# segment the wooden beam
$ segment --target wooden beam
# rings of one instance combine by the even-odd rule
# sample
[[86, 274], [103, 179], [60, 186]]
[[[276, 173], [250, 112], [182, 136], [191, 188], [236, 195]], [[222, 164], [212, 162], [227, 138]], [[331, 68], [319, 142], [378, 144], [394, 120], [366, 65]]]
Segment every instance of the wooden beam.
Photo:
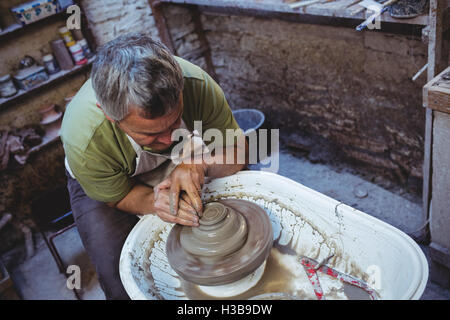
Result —
[[424, 107], [434, 110], [450, 114], [450, 80], [444, 79], [444, 75], [449, 74], [450, 76], [450, 67], [449, 67], [443, 71], [436, 77], [431, 81], [426, 84], [423, 89]]
[[197, 6], [189, 6], [192, 17], [194, 23], [195, 29], [194, 29], [200, 41], [202, 50], [204, 50], [203, 55], [206, 64], [206, 68], [209, 75], [218, 83], [218, 80], [212, 60], [210, 46], [205, 34], [201, 20], [200, 12]]
[[[447, 0], [430, 0], [429, 27], [428, 60], [428, 69], [427, 71], [428, 81], [431, 81], [439, 71], [443, 69], [443, 47], [442, 36], [444, 11], [447, 6]], [[432, 183], [432, 169], [431, 165], [432, 161], [432, 146], [433, 116], [433, 110], [428, 108], [426, 109], [425, 128], [424, 157], [423, 172], [423, 222], [428, 221], [430, 212], [431, 193]]]
[[440, 72], [446, 67], [444, 59], [443, 46], [443, 22], [444, 12], [446, 8], [446, 0], [430, 0], [430, 12], [429, 16], [430, 20], [429, 24], [430, 30], [429, 36], [428, 55], [428, 81], [430, 81]]
[[158, 0], [148, 0], [149, 4], [151, 8], [152, 12], [158, 32], [160, 38], [163, 44], [165, 44], [172, 54], [177, 55], [176, 49], [173, 42], [167, 23], [162, 7], [163, 3]]

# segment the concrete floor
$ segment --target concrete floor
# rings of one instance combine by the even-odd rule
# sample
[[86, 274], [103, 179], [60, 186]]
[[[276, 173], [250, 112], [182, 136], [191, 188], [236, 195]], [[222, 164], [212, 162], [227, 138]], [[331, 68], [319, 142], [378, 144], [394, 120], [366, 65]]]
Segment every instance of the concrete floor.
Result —
[[[313, 164], [304, 158], [293, 155], [289, 150], [280, 151], [280, 168], [278, 173], [289, 178], [347, 204], [384, 221], [406, 232], [412, 232], [421, 226], [421, 210], [420, 199], [411, 195], [402, 195], [387, 190], [374, 183], [367, 181], [345, 169], [337, 168], [322, 164]], [[7, 254], [6, 259], [18, 292], [23, 299], [75, 299], [73, 292], [67, 289], [65, 276], [59, 272], [42, 238], [36, 237], [36, 252], [31, 258], [16, 264], [11, 254]], [[55, 242], [66, 264], [79, 265], [81, 270], [82, 292], [82, 299], [105, 299], [99, 285], [93, 268], [83, 248], [76, 229], [72, 229], [61, 236], [57, 237]], [[450, 290], [445, 289], [429, 281], [421, 299], [437, 299], [450, 300]], [[428, 257], [426, 246], [420, 246]], [[258, 165], [254, 165], [250, 169], [258, 169]], [[357, 197], [366, 194], [364, 198]]]

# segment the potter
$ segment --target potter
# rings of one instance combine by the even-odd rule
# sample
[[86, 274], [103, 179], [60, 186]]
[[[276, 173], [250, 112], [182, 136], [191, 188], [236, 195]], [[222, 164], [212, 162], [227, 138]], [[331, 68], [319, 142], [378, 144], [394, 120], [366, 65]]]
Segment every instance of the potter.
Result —
[[[183, 127], [188, 134], [188, 142], [201, 145], [201, 152], [207, 152], [201, 136], [193, 133], [195, 121], [201, 121], [204, 130], [217, 129], [226, 137], [226, 129], [235, 131], [240, 129], [233, 115], [221, 88], [205, 71], [184, 59], [171, 55], [162, 44], [143, 34], [126, 34], [104, 45], [99, 51], [93, 64], [91, 77], [73, 98], [67, 107], [62, 124], [61, 135], [65, 152], [69, 191], [72, 209], [82, 241], [98, 273], [99, 281], [107, 299], [128, 299], [119, 276], [119, 262], [120, 252], [127, 236], [138, 220], [137, 215], [155, 214], [163, 221], [196, 228], [203, 211], [201, 197], [203, 184], [206, 178], [212, 179], [231, 175], [245, 168], [248, 157], [247, 143], [242, 146], [237, 143], [239, 137], [230, 141], [215, 141], [214, 153], [209, 159], [229, 154], [245, 154], [246, 162], [221, 164], [214, 161], [187, 163], [177, 161], [184, 153], [172, 155], [171, 150], [178, 141], [172, 141], [172, 132]], [[243, 237], [229, 248], [237, 247], [247, 238]], [[219, 245], [220, 250], [225, 250], [225, 246]]]

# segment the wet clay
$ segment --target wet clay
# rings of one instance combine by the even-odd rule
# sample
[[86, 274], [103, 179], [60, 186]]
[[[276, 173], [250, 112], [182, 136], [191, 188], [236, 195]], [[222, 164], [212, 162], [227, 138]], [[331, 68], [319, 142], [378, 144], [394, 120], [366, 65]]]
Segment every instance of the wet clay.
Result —
[[[206, 300], [227, 299], [246, 300], [262, 294], [273, 293], [282, 293], [289, 296], [293, 294], [289, 288], [289, 284], [295, 278], [291, 271], [286, 268], [277, 260], [275, 255], [272, 249], [270, 254], [266, 262], [266, 267], [263, 275], [259, 282], [251, 289], [239, 295], [225, 298], [219, 298], [207, 295], [195, 284], [186, 281], [182, 281], [181, 286], [188, 299], [195, 300]], [[306, 294], [301, 296], [297, 296], [297, 299], [314, 299], [314, 295], [307, 296]]]
[[169, 234], [166, 245], [166, 252], [169, 263], [176, 273], [184, 280], [201, 285], [220, 285], [229, 283], [239, 280], [255, 271], [268, 258], [273, 242], [273, 234], [271, 222], [265, 210], [250, 201], [235, 199], [227, 199], [207, 204], [198, 228], [178, 225], [174, 226]]
[[208, 263], [214, 263], [224, 257], [242, 248], [247, 238], [247, 234], [248, 230], [245, 218], [238, 212], [218, 202], [214, 202], [206, 205], [202, 217], [199, 221], [200, 226], [197, 228], [191, 228], [187, 227], [182, 229], [180, 236], [180, 242], [184, 250], [190, 254], [196, 256], [201, 260]]
[[[241, 300], [250, 299], [289, 300], [316, 300], [317, 298], [314, 294], [312, 287], [307, 290], [303, 290], [296, 288], [292, 285], [298, 277], [293, 269], [289, 268], [280, 261], [280, 256], [290, 256], [297, 257], [297, 254], [293, 254], [289, 247], [283, 246], [275, 243], [266, 262], [266, 267], [263, 276], [256, 285], [247, 291], [239, 295], [223, 298], [214, 297], [206, 294], [195, 284], [181, 280], [181, 287], [187, 298], [194, 300], [209, 300], [224, 299]], [[340, 295], [331, 291], [326, 297], [326, 299], [338, 299], [361, 300], [371, 300], [369, 294], [362, 289], [348, 284], [343, 284], [339, 291]], [[302, 273], [305, 272], [302, 267], [299, 271]], [[309, 281], [307, 279], [305, 273], [305, 281]]]

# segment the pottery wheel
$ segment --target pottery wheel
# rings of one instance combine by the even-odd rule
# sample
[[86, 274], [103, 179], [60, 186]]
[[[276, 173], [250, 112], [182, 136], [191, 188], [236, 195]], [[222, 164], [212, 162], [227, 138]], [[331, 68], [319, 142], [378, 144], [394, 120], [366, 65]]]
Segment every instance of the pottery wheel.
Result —
[[235, 199], [229, 199], [205, 204], [203, 215], [199, 222], [200, 226], [195, 228], [186, 226], [175, 225], [170, 232], [166, 244], [166, 252], [169, 263], [176, 273], [185, 280], [201, 285], [220, 285], [229, 283], [239, 280], [253, 272], [268, 258], [273, 241], [273, 234], [270, 220], [265, 210], [250, 201]]

